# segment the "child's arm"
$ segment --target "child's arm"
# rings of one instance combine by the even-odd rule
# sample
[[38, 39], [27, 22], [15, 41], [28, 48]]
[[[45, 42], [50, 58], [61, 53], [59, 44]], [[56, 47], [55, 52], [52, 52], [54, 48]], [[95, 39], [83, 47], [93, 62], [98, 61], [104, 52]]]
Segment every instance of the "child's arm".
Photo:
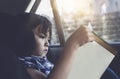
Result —
[[86, 43], [94, 40], [93, 35], [91, 32], [92, 31], [87, 30], [89, 29], [83, 26], [79, 26], [81, 27], [75, 31], [70, 37], [67, 41], [65, 45], [62, 53], [59, 59], [50, 75], [49, 74], [48, 79], [67, 79], [70, 71], [71, 69], [72, 64], [76, 54], [76, 50], [79, 49], [77, 48], [85, 44]]

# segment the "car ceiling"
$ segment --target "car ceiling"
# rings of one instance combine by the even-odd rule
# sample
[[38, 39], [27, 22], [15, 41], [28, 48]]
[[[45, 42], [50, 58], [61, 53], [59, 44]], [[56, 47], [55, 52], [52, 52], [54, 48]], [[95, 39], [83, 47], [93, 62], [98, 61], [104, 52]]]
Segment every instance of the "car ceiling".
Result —
[[24, 12], [31, 0], [0, 0], [0, 12], [6, 13], [15, 14], [19, 13]]

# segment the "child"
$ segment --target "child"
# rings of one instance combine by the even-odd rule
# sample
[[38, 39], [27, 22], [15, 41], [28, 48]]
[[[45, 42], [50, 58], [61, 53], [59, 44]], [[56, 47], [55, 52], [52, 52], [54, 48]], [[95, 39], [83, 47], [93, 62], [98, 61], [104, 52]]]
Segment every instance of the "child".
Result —
[[38, 14], [29, 13], [25, 13], [23, 14], [17, 15], [16, 17], [18, 21], [18, 23], [16, 23], [19, 28], [19, 32], [15, 42], [15, 51], [19, 57], [19, 59], [23, 64], [27, 71], [31, 77], [33, 79], [67, 79], [68, 76], [71, 69], [72, 64], [76, 53], [75, 51], [81, 46], [88, 42], [90, 42], [94, 40], [93, 34], [89, 30], [89, 29], [83, 26], [79, 26], [81, 27], [75, 31], [69, 38], [66, 42], [60, 57], [58, 60], [58, 61], [53, 68], [53, 64], [50, 62], [48, 60], [46, 56], [46, 55], [48, 51], [50, 38], [51, 38], [51, 24], [49, 20], [43, 16], [37, 15]]

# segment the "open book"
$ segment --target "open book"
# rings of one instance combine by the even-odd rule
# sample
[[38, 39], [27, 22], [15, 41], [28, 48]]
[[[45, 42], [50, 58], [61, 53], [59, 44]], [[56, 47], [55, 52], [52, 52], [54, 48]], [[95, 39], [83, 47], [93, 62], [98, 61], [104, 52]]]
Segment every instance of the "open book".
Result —
[[[94, 42], [90, 42], [84, 45], [77, 50], [77, 55], [75, 61], [74, 59], [74, 63], [68, 79], [100, 79], [100, 78], [111, 62], [115, 56], [114, 53], [111, 53], [116, 51], [112, 50], [108, 50], [105, 48], [106, 46], [104, 47], [97, 42], [95, 40]], [[98, 39], [97, 40], [98, 42]]]

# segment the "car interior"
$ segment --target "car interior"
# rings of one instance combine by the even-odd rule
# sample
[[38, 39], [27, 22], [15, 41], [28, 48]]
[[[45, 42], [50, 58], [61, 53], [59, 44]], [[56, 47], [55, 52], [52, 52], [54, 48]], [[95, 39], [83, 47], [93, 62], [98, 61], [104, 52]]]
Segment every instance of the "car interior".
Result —
[[[14, 37], [11, 36], [14, 35], [15, 35], [16, 31], [13, 29], [16, 27], [12, 27], [11, 21], [15, 21], [11, 19], [16, 15], [16, 14], [26, 12], [31, 12], [39, 14], [39, 12], [41, 12], [40, 14], [44, 15], [44, 13], [41, 13], [45, 11], [45, 13], [51, 14], [50, 16], [53, 16], [52, 21], [54, 25], [54, 32], [52, 38], [53, 42], [52, 40], [50, 46], [50, 49], [47, 55], [49, 60], [53, 63], [55, 64], [57, 59], [59, 58], [60, 52], [62, 52], [62, 48], [64, 47], [64, 44], [68, 36], [66, 36], [62, 33], [66, 30], [65, 29], [67, 26], [67, 23], [64, 28], [61, 27], [62, 23], [59, 18], [61, 17], [59, 16], [56, 8], [54, 2], [56, 0], [22, 0], [0, 0], [0, 35], [0, 60], [1, 64], [0, 69], [1, 76], [0, 74], [0, 79], [31, 79], [29, 75], [26, 70], [25, 70], [21, 64], [17, 59], [17, 57], [11, 48], [12, 44], [10, 43], [13, 43], [8, 41], [14, 41]], [[104, 40], [106, 44], [117, 51], [117, 52], [114, 58], [110, 64], [109, 67], [113, 69], [120, 78], [120, 75], [120, 40], [120, 31], [117, 31], [118, 35], [116, 35], [117, 38], [112, 42], [106, 41], [105, 37], [102, 38], [103, 42]], [[43, 1], [47, 3], [49, 1], [49, 6], [51, 1], [51, 7], [50, 7], [47, 5], [48, 7], [44, 6], [42, 5], [46, 5], [43, 2]], [[95, 32], [96, 33], [98, 33], [98, 37], [100, 37], [100, 35], [98, 30], [96, 27], [93, 29], [97, 29]], [[8, 37], [4, 37], [10, 32], [11, 35]], [[120, 24], [120, 15], [119, 15], [118, 21]], [[120, 6], [120, 1], [118, 0], [114, 0], [119, 2], [118, 3]], [[111, 31], [112, 31], [112, 28], [106, 28]], [[69, 30], [65, 33], [71, 32], [71, 30]], [[50, 10], [54, 13], [49, 13], [49, 11]], [[105, 1], [110, 1], [112, 0], [103, 0]], [[120, 25], [118, 25], [118, 30], [120, 27]], [[120, 8], [118, 11], [118, 13], [120, 12]], [[50, 9], [45, 9], [48, 8], [49, 7]], [[94, 25], [95, 27], [95, 23], [93, 23]], [[104, 45], [103, 43], [103, 47], [105, 47]], [[112, 39], [112, 36], [111, 38], [108, 39]], [[83, 14], [79, 15], [82, 16], [82, 15]], [[109, 12], [108, 14], [110, 15]], [[7, 39], [10, 38], [9, 40]], [[48, 16], [50, 15], [46, 15]], [[63, 16], [65, 16], [64, 14]], [[42, 7], [44, 8], [41, 8]], [[72, 24], [71, 25], [72, 27]], [[58, 35], [55, 35], [56, 34]]]

